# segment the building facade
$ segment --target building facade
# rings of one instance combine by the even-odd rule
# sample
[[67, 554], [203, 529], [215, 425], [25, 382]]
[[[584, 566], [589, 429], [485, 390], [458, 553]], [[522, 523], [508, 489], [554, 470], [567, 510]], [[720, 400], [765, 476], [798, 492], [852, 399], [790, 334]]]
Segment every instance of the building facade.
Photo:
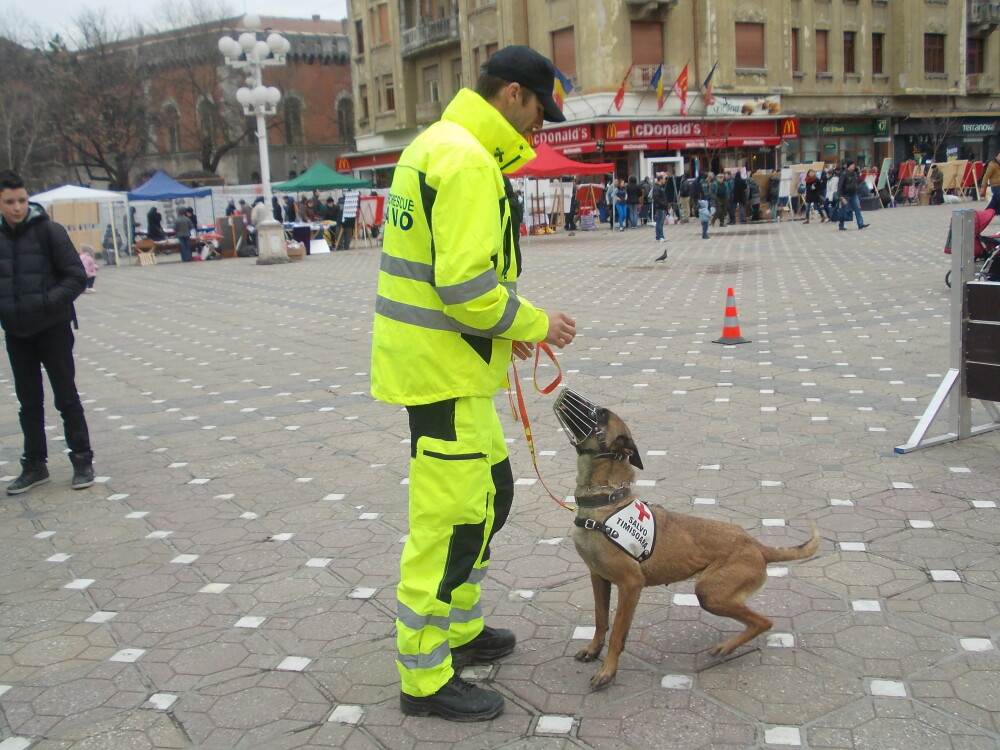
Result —
[[[1000, 151], [1000, 33], [1000, 3], [996, 0], [551, 0], [530, 3], [512, 0], [348, 0], [348, 19], [357, 120], [357, 152], [340, 160], [337, 168], [362, 172], [385, 185], [401, 149], [438, 115], [459, 88], [474, 85], [480, 66], [494, 51], [509, 44], [527, 44], [550, 56], [574, 87], [563, 103], [567, 122], [535, 136], [579, 160], [614, 161], [619, 174], [646, 174], [665, 166], [685, 172], [745, 165], [753, 169], [807, 161], [857, 161], [863, 165], [881, 165], [884, 159], [988, 158]], [[687, 71], [686, 99], [671, 91]], [[651, 84], [659, 68], [664, 100]]]
[[[260, 183], [259, 160], [254, 118], [245, 116], [236, 99], [236, 89], [244, 84], [244, 74], [227, 67], [216, 44], [222, 35], [237, 37], [246, 30], [240, 17], [131, 39], [123, 45], [135, 52], [142, 65], [149, 116], [149, 147], [137, 164], [138, 178], [159, 168], [184, 181], [211, 183], [213, 179], [237, 184]], [[262, 18], [265, 33], [278, 32], [291, 42], [286, 65], [265, 70], [264, 85], [276, 86], [283, 94], [277, 116], [267, 118], [272, 180], [280, 181], [299, 174], [320, 159], [332, 166], [341, 154], [354, 148], [355, 111], [351, 85], [350, 45], [341, 22], [322, 20], [316, 15], [311, 19]]]

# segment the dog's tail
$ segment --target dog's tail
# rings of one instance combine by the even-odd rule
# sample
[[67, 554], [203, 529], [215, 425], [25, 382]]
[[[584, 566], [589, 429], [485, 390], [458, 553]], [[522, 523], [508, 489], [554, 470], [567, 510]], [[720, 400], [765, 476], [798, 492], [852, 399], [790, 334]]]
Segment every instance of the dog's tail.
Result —
[[789, 561], [809, 558], [816, 554], [820, 541], [820, 535], [815, 522], [810, 521], [812, 531], [811, 538], [803, 544], [795, 547], [773, 547], [763, 546], [763, 552], [766, 563]]

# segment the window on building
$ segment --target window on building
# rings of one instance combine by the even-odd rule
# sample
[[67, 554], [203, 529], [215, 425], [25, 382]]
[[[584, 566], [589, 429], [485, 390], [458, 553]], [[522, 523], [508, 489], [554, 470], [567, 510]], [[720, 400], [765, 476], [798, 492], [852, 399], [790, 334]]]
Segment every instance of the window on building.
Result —
[[482, 70], [481, 69], [482, 64], [481, 51], [479, 47], [475, 47], [473, 50], [473, 69], [477, 77], [481, 74]]
[[359, 85], [359, 106], [360, 112], [359, 116], [361, 120], [367, 121], [370, 115], [369, 106], [368, 90], [367, 85]]
[[756, 23], [735, 23], [735, 38], [736, 68], [742, 68], [761, 69], [765, 68], [765, 57], [764, 34], [765, 28], [764, 24]]
[[181, 151], [180, 138], [180, 120], [178, 111], [176, 107], [171, 104], [164, 108], [162, 117], [163, 121], [165, 146], [166, 152], [175, 153]]
[[828, 37], [830, 33], [826, 30], [815, 30], [816, 54], [816, 70], [817, 74], [824, 74], [829, 72]]
[[967, 42], [966, 75], [980, 74], [984, 73], [985, 67], [985, 39], [976, 37], [968, 37]]
[[573, 27], [551, 32], [552, 57], [553, 63], [566, 77], [574, 77], [577, 69], [575, 51], [575, 35]]
[[872, 71], [873, 75], [880, 75], [884, 74], [884, 60], [883, 56], [884, 42], [884, 33], [872, 33]]
[[486, 45], [485, 50], [485, 57], [487, 61], [498, 51], [499, 47], [498, 43], [492, 43]]
[[360, 55], [365, 53], [365, 49], [364, 42], [363, 25], [361, 20], [357, 20], [355, 23], [355, 38], [356, 54]]
[[856, 73], [856, 33], [853, 31], [845, 31], [843, 35], [843, 69], [845, 74], [851, 74]]
[[303, 144], [302, 102], [297, 96], [287, 96], [284, 101], [284, 133], [286, 145], [298, 145]]
[[[665, 62], [663, 35], [663, 24], [659, 22], [631, 21], [631, 46], [634, 65], [632, 79], [633, 85], [647, 87], [659, 66]], [[665, 86], [670, 85], [665, 82]]]
[[426, 102], [440, 102], [440, 86], [439, 69], [437, 65], [424, 67], [422, 72], [423, 84], [423, 100]]
[[354, 103], [350, 96], [344, 95], [337, 101], [336, 106], [338, 128], [341, 142], [350, 143], [354, 141]]
[[202, 142], [214, 145], [216, 142], [216, 112], [214, 103], [204, 98], [198, 105], [197, 110], [199, 136]]
[[454, 58], [452, 61], [452, 77], [454, 84], [454, 91], [457, 92], [463, 87], [463, 81], [462, 58]]
[[924, 70], [926, 74], [941, 74], [945, 73], [945, 34], [924, 34]]
[[395, 103], [393, 77], [391, 75], [383, 76], [384, 97], [385, 111], [395, 111]]
[[800, 33], [800, 28], [791, 28], [791, 67], [793, 72], [797, 72], [801, 71], [800, 46], [799, 47]]
[[389, 25], [389, 11], [387, 2], [378, 5], [376, 10], [378, 23], [377, 27], [378, 31], [378, 43], [382, 44], [390, 42]]

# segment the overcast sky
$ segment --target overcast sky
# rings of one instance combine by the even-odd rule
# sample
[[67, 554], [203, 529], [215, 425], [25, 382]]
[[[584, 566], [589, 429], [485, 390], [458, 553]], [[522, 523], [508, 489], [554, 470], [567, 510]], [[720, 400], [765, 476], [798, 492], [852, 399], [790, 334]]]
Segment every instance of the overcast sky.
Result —
[[[32, 37], [31, 27], [35, 27], [47, 37], [56, 32], [64, 33], [73, 27], [72, 21], [84, 10], [107, 10], [108, 17], [126, 26], [137, 22], [148, 28], [162, 25], [162, 21], [157, 15], [156, 9], [164, 0], [141, 2], [134, 0], [22, 0], [16, 3], [0, 2], [0, 6], [7, 6], [0, 11], [0, 31], [19, 36]], [[193, 0], [214, 8], [221, 2], [233, 10], [232, 16], [254, 11], [263, 16], [308, 18], [318, 13], [324, 20], [339, 20], [346, 17], [346, 0]], [[186, 6], [190, 0], [165, 0], [177, 6]]]

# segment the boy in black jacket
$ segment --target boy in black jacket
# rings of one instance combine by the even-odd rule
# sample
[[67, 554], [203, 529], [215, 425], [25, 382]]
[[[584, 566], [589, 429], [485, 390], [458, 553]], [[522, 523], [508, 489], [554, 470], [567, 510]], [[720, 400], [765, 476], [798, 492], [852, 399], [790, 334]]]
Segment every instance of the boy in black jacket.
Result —
[[65, 229], [51, 221], [40, 205], [28, 202], [28, 194], [20, 175], [4, 169], [0, 174], [0, 322], [6, 335], [6, 345], [20, 407], [20, 421], [24, 442], [21, 474], [7, 486], [7, 494], [20, 494], [49, 480], [41, 371], [44, 365], [52, 388], [55, 405], [63, 419], [65, 436], [73, 469], [72, 488], [81, 489], [93, 485], [94, 473], [88, 427], [75, 383], [75, 367], [72, 351], [74, 340], [70, 322], [75, 320], [73, 301], [86, 289], [87, 279], [81, 260]]

